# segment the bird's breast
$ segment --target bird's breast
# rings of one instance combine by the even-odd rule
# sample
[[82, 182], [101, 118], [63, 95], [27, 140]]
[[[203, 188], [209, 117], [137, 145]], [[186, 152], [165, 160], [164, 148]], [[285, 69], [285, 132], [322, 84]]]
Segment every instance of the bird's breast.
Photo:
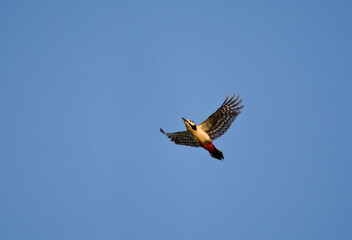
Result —
[[192, 134], [195, 140], [202, 145], [207, 145], [212, 142], [211, 141], [211, 140], [208, 134], [201, 129], [199, 128], [198, 127], [196, 131], [191, 131]]

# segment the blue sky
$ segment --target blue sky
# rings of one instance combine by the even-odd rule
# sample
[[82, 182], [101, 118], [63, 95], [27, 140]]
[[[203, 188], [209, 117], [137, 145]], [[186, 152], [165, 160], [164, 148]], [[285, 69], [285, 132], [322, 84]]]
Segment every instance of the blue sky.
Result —
[[[352, 108], [352, 67], [352, 5], [349, 1], [31, 1], [0, 1], [0, 105], [0, 239], [291, 239], [352, 239], [352, 162]], [[184, 130], [182, 116], [200, 123], [220, 106], [226, 94], [239, 93], [245, 107], [228, 132], [213, 143], [224, 153], [225, 161], [213, 160], [205, 150], [175, 145], [159, 132], [160, 127], [169, 132]]]

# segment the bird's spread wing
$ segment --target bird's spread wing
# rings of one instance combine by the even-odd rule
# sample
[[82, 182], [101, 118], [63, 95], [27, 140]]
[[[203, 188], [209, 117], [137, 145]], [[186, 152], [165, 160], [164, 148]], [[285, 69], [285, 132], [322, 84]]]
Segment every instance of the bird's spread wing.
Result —
[[172, 133], [165, 133], [160, 127], [160, 131], [168, 137], [173, 142], [175, 142], [175, 144], [183, 145], [195, 147], [200, 147], [200, 145], [192, 138], [191, 134], [187, 131], [178, 132]]
[[234, 98], [235, 94], [234, 93], [230, 99], [228, 99], [228, 95], [226, 98], [224, 102], [219, 109], [215, 112], [202, 123], [198, 126], [203, 130], [209, 135], [212, 140], [214, 140], [224, 134], [230, 127], [232, 123], [241, 112], [242, 111], [238, 111], [244, 106], [237, 106], [243, 101], [241, 100], [237, 101], [239, 97], [238, 95], [234, 100]]

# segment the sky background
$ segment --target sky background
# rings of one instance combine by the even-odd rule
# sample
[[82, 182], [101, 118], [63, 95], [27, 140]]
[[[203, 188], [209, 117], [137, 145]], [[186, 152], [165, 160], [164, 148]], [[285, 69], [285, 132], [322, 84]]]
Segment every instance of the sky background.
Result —
[[[352, 93], [352, 1], [50, 1], [0, 1], [0, 240], [44, 239], [265, 239], [352, 239]], [[240, 95], [245, 106], [228, 132], [213, 144], [224, 153], [224, 161], [216, 161], [203, 149], [175, 145], [159, 132], [160, 127], [169, 132], [185, 130], [182, 116], [199, 124], [220, 106], [227, 95], [234, 92]]]

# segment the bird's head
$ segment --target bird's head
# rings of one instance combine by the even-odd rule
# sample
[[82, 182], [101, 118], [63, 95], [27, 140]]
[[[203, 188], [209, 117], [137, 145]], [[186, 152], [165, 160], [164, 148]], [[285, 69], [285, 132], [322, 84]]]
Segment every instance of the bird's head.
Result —
[[193, 130], [195, 131], [197, 130], [197, 126], [192, 120], [188, 119], [182, 118], [186, 126], [186, 127], [189, 131]]

